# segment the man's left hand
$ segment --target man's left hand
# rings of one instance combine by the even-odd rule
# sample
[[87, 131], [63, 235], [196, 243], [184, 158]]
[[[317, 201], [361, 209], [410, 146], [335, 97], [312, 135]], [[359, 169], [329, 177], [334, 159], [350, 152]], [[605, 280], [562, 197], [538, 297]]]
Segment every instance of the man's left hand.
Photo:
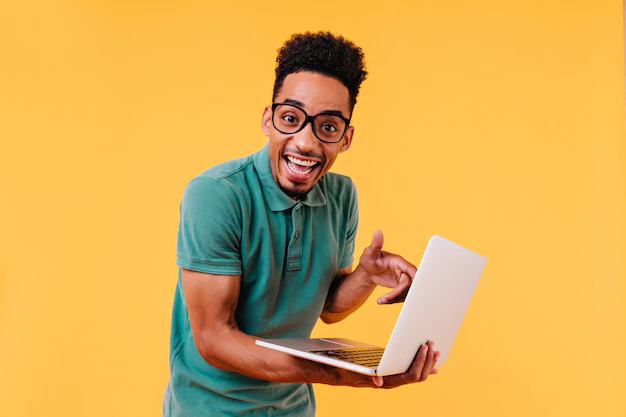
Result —
[[373, 236], [371, 245], [365, 249], [360, 258], [360, 262], [359, 266], [366, 272], [369, 279], [372, 283], [393, 289], [392, 291], [378, 298], [377, 302], [380, 304], [389, 304], [404, 301], [413, 279], [416, 273], [416, 267], [400, 256], [382, 250], [383, 244], [383, 235], [380, 230], [376, 230]]

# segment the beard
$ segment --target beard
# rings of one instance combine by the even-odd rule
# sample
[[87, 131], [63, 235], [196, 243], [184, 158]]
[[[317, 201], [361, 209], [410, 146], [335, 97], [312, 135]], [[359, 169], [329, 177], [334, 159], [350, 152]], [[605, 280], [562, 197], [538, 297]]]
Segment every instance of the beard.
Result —
[[288, 188], [283, 186], [278, 180], [278, 178], [275, 178], [276, 182], [281, 190], [289, 197], [296, 200], [304, 200], [311, 189], [303, 190], [295, 188]]

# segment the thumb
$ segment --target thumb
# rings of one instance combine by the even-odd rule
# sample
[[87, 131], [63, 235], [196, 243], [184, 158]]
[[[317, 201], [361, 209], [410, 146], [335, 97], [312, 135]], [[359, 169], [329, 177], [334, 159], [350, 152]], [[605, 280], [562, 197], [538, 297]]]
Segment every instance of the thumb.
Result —
[[373, 376], [372, 379], [374, 383], [377, 387], [382, 387], [383, 385], [383, 378], [384, 377], [376, 375], [378, 376]]
[[382, 231], [378, 230], [376, 230], [373, 235], [372, 240], [370, 247], [370, 250], [378, 252], [382, 250], [384, 240]]

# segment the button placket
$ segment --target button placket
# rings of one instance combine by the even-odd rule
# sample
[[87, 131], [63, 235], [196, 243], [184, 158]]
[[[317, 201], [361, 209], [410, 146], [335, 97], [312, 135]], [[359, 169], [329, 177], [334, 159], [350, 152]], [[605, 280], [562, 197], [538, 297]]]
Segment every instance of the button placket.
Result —
[[302, 203], [298, 202], [292, 209], [291, 214], [292, 225], [291, 226], [292, 234], [290, 240], [288, 251], [287, 266], [287, 270], [292, 271], [300, 270], [301, 268], [302, 246], [300, 232], [302, 225]]

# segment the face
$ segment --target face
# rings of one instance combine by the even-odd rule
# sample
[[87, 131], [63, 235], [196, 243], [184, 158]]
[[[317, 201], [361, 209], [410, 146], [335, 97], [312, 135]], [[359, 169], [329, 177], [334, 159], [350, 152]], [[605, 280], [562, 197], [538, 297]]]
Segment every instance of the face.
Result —
[[[342, 140], [337, 143], [326, 143], [318, 140], [313, 131], [312, 123], [308, 123], [301, 131], [293, 134], [284, 134], [275, 129], [272, 122], [272, 109], [269, 105], [264, 111], [261, 124], [262, 130], [269, 138], [269, 155], [271, 169], [275, 180], [284, 193], [294, 199], [301, 199], [331, 167], [339, 153], [347, 150], [350, 146], [354, 130], [352, 126], [348, 127]], [[350, 118], [349, 91], [338, 79], [312, 72], [304, 71], [290, 74], [285, 78], [281, 88], [275, 98], [276, 102], [291, 102], [297, 104], [311, 116], [327, 111], [338, 111], [346, 118]]]

